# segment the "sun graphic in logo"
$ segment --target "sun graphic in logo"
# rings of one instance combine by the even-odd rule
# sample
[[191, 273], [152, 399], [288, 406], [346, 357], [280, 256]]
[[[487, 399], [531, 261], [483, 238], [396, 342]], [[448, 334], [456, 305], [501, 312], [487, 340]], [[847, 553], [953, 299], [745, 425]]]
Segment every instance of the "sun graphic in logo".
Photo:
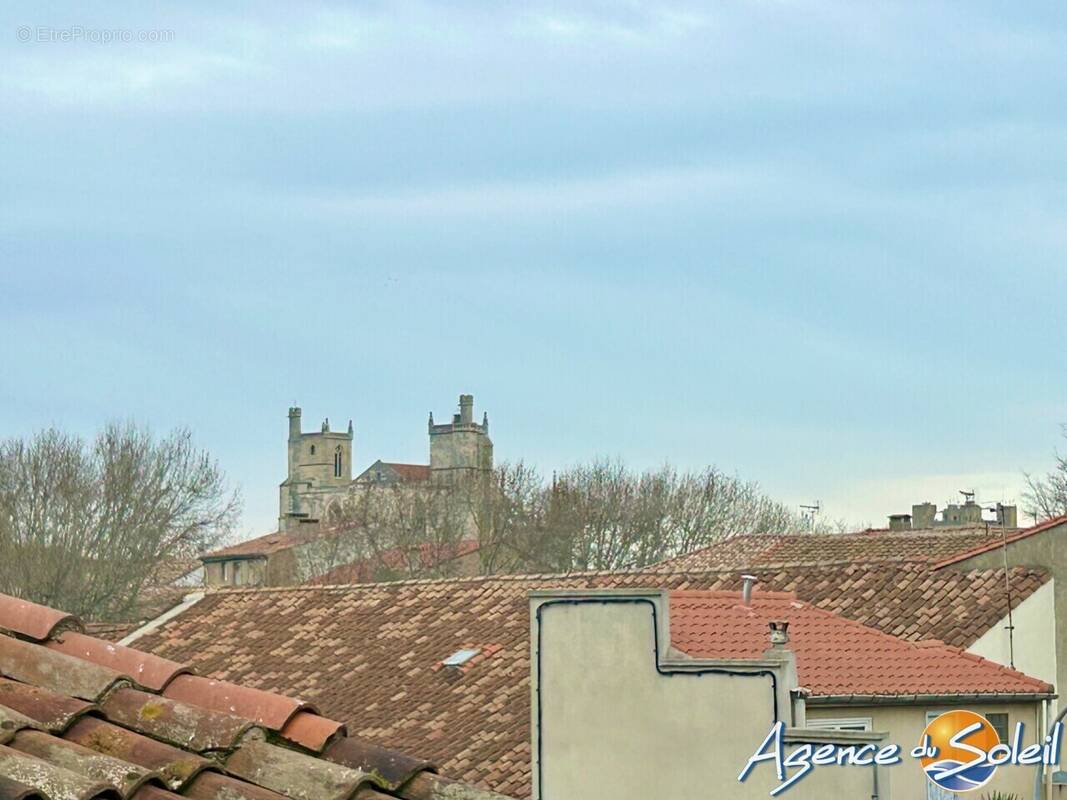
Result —
[[931, 748], [936, 748], [935, 755], [921, 758], [921, 763], [929, 780], [942, 788], [952, 792], [963, 792], [975, 790], [989, 782], [996, 770], [996, 765], [990, 763], [984, 756], [992, 748], [1001, 743], [998, 734], [985, 717], [970, 711], [959, 710], [943, 713], [926, 726], [921, 744], [928, 743]]

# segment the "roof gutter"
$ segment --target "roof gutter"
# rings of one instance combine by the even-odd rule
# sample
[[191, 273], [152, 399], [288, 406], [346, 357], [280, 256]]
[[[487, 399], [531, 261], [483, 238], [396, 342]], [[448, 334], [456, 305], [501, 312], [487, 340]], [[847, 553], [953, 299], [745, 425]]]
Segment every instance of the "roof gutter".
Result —
[[810, 706], [873, 705], [909, 705], [922, 703], [933, 704], [958, 704], [962, 702], [980, 702], [989, 704], [1038, 702], [1055, 699], [1059, 696], [1051, 691], [1043, 693], [974, 693], [889, 695], [859, 694], [837, 695], [811, 695], [806, 702]]

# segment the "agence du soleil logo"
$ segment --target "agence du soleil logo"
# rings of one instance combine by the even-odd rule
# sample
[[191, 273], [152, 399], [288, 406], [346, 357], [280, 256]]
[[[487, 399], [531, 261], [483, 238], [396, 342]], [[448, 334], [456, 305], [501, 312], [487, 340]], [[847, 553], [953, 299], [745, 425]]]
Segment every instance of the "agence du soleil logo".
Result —
[[980, 788], [991, 780], [997, 770], [996, 748], [1011, 749], [1001, 744], [999, 735], [984, 716], [968, 710], [956, 710], [942, 714], [929, 723], [924, 731], [919, 747], [929, 754], [921, 757], [920, 762], [929, 780], [942, 788], [952, 792], [966, 792]]

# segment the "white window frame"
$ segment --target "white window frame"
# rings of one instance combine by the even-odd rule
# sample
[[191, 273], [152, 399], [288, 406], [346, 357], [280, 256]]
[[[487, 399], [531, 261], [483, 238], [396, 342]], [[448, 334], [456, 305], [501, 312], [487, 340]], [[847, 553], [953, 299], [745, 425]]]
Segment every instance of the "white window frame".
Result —
[[805, 724], [807, 728], [821, 730], [858, 731], [869, 732], [873, 731], [873, 719], [870, 717], [824, 718], [813, 719], [808, 717]]

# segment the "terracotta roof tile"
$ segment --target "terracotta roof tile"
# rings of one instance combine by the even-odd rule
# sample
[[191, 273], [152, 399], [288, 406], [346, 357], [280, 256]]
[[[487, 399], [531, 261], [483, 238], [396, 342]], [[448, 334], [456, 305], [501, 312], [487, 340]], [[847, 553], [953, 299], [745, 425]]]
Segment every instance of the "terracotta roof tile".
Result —
[[4, 777], [0, 774], [0, 797], [3, 800], [44, 800], [43, 796], [33, 788], [12, 779]]
[[[32, 623], [14, 632], [33, 638], [47, 631], [45, 639], [30, 641], [0, 634], [0, 800], [175, 800], [180, 797], [210, 800], [433, 800], [419, 791], [434, 784], [418, 780], [429, 764], [346, 736], [343, 724], [318, 715], [308, 703], [259, 689], [191, 675], [182, 664], [64, 630], [79, 623], [70, 616], [31, 609]], [[501, 795], [488, 795], [467, 786], [456, 796], [505, 800]], [[21, 607], [0, 595], [0, 611]], [[333, 757], [318, 757], [317, 752], [328, 747]]]
[[344, 725], [311, 712], [305, 711], [299, 711], [289, 719], [281, 730], [280, 735], [289, 741], [297, 743], [310, 750], [318, 752], [324, 749], [327, 743], [337, 737], [344, 735]]
[[843, 534], [742, 535], [729, 538], [701, 550], [664, 561], [656, 567], [668, 571], [714, 569], [739, 569], [761, 566], [783, 565], [787, 566], [816, 565], [831, 563], [888, 561], [893, 562], [913, 561], [929, 563], [938, 562], [981, 547], [994, 546], [1002, 540], [1001, 528], [983, 526], [901, 530], [873, 530]]
[[0, 674], [15, 680], [92, 702], [118, 683], [124, 681], [124, 676], [112, 669], [57, 652], [42, 646], [0, 635]]
[[74, 616], [18, 598], [0, 594], [0, 629], [4, 629], [38, 641], [46, 640], [58, 629], [70, 627], [80, 628], [80, 624]]
[[265, 732], [248, 719], [203, 708], [130, 688], [123, 688], [111, 692], [99, 705], [108, 720], [129, 729], [183, 749], [204, 753], [215, 751], [230, 751], [249, 738], [266, 739]]
[[32, 717], [46, 729], [54, 733], [60, 733], [68, 728], [73, 721], [86, 713], [96, 710], [95, 704], [63, 695], [32, 685], [0, 678], [0, 706], [15, 710]]
[[393, 751], [389, 751], [360, 739], [344, 737], [331, 743], [322, 755], [325, 759], [365, 772], [374, 771], [383, 779], [386, 788], [395, 789], [407, 783], [414, 777], [422, 772], [435, 769], [431, 763]]
[[768, 623], [773, 620], [789, 621], [790, 649], [795, 652], [800, 683], [816, 696], [878, 696], [1014, 694], [1051, 694], [1051, 685], [938, 642], [912, 643], [799, 601], [792, 595], [756, 592], [750, 605], [743, 605], [737, 592], [678, 591], [670, 594], [671, 644], [686, 654], [703, 658], [757, 658], [768, 649]]
[[0, 706], [0, 744], [9, 744], [17, 734], [24, 730], [37, 730], [41, 728], [39, 723], [17, 711]]
[[198, 754], [189, 752], [177, 747], [157, 741], [106, 721], [86, 716], [78, 720], [63, 734], [63, 738], [154, 771], [161, 775], [169, 788], [176, 790], [181, 788], [196, 775], [213, 766], [212, 762]]
[[115, 788], [106, 782], [75, 773], [37, 757], [0, 745], [0, 776], [21, 784], [32, 786], [51, 800], [90, 800], [95, 797], [104, 800], [117, 800], [121, 796]]
[[146, 784], [140, 788], [134, 796], [134, 800], [178, 800], [182, 796], [150, 784]]
[[164, 688], [163, 696], [170, 699], [182, 700], [221, 712], [244, 716], [276, 731], [280, 731], [297, 712], [311, 707], [306, 703], [297, 699], [224, 681], [188, 674], [178, 676]]
[[113, 669], [133, 679], [137, 684], [154, 691], [160, 691], [178, 674], [190, 671], [188, 666], [77, 632], [65, 631], [44, 644], [47, 648]]
[[[561, 576], [510, 576], [347, 586], [317, 586], [213, 592], [182, 614], [138, 639], [135, 645], [190, 664], [205, 673], [265, 690], [292, 693], [315, 703], [328, 717], [345, 722], [351, 736], [417, 753], [439, 765], [446, 774], [516, 796], [529, 797], [529, 591], [533, 589], [630, 587], [678, 589], [733, 590], [740, 588], [740, 573], [732, 572], [601, 573]], [[1007, 615], [1003, 571], [934, 572], [922, 563], [759, 568], [757, 591], [793, 592], [806, 603], [890, 633], [901, 625], [910, 641], [932, 636], [967, 647]], [[1009, 572], [1014, 608], [1050, 578], [1043, 570], [1016, 568]], [[462, 648], [483, 651], [463, 669], [441, 668], [441, 661]], [[328, 745], [323, 757], [330, 758], [341, 745]]]
[[68, 771], [106, 783], [117, 789], [123, 797], [128, 797], [147, 782], [158, 779], [157, 775], [147, 769], [90, 749], [75, 743], [40, 732], [23, 730], [19, 733], [9, 745], [13, 749], [36, 757]]

